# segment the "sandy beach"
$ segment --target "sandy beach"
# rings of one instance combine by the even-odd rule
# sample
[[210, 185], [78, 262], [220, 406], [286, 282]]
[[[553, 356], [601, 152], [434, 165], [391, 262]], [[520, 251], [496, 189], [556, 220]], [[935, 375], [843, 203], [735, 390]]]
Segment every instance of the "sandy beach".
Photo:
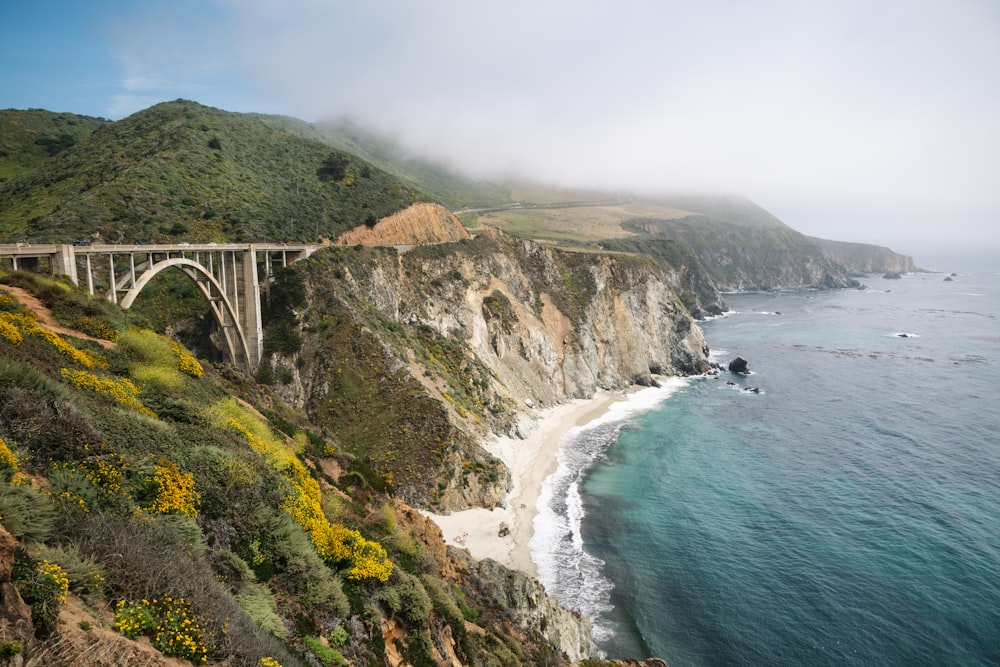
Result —
[[[483, 444], [485, 448], [504, 462], [512, 473], [512, 486], [504, 507], [493, 509], [477, 508], [446, 515], [424, 513], [439, 525], [448, 544], [466, 548], [475, 559], [489, 558], [536, 577], [537, 571], [530, 552], [529, 543], [533, 533], [533, 522], [537, 512], [536, 505], [544, 480], [556, 470], [558, 449], [563, 438], [573, 428], [587, 424], [607, 412], [614, 403], [625, 398], [622, 392], [599, 391], [593, 399], [581, 399], [537, 411], [533, 430], [525, 440], [494, 436]], [[511, 531], [506, 537], [499, 537], [500, 524], [505, 522]]]

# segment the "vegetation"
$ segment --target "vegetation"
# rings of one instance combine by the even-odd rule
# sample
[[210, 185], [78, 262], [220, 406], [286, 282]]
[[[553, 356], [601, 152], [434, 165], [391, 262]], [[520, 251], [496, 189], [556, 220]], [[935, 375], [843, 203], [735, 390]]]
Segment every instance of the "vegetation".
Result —
[[[302, 319], [324, 336], [304, 338], [301, 354], [323, 355], [356, 363], [356, 383], [345, 383], [338, 400], [360, 400], [378, 408], [361, 414], [370, 421], [389, 405], [399, 405], [397, 437], [381, 448], [370, 439], [354, 439], [349, 420], [306, 420], [234, 370], [199, 361], [177, 342], [137, 326], [113, 304], [91, 303], [78, 291], [37, 275], [1, 274], [0, 281], [23, 285], [65, 317], [79, 321], [79, 303], [87, 306], [89, 326], [117, 344], [111, 349], [48, 330], [14, 297], [0, 290], [0, 320], [7, 325], [0, 348], [0, 522], [20, 543], [14, 581], [32, 612], [37, 642], [63, 631], [57, 621], [60, 610], [78, 598], [113, 611], [113, 627], [125, 638], [145, 637], [160, 652], [199, 664], [220, 661], [235, 665], [380, 664], [385, 650], [381, 626], [390, 619], [406, 631], [397, 648], [414, 664], [432, 664], [435, 629], [450, 626], [459, 658], [470, 663], [481, 656], [506, 655], [511, 640], [543, 656], [548, 649], [536, 638], [503, 639], [513, 630], [500, 622], [502, 611], [478, 584], [442, 575], [443, 563], [416, 536], [387, 493], [408, 479], [391, 461], [420, 463], [412, 435], [440, 435], [442, 453], [449, 452], [460, 434], [451, 428], [440, 404], [393, 398], [385, 404], [370, 401], [370, 388], [386, 378], [391, 359], [348, 310], [331, 305], [318, 312], [302, 306], [305, 292], [316, 288], [306, 272], [281, 273], [267, 313], [270, 324]], [[427, 330], [404, 331], [365, 311], [385, 334], [411, 341], [444, 376], [472, 378], [461, 348]], [[335, 490], [319, 463], [332, 456], [345, 472], [340, 485], [355, 492], [350, 498]], [[438, 470], [412, 468], [412, 479], [437, 479]], [[486, 624], [483, 636], [465, 630], [469, 620]], [[102, 622], [93, 616], [77, 628], [88, 632]], [[363, 264], [377, 256], [345, 248]], [[333, 265], [305, 263], [324, 274]], [[31, 656], [34, 643], [21, 648]]]
[[[50, 156], [48, 148], [40, 153], [24, 140], [7, 141], [0, 157], [0, 172], [12, 175], [0, 185], [0, 240], [70, 242], [84, 238], [114, 242], [201, 240], [231, 241], [288, 240], [316, 242], [321, 237], [332, 238], [372, 217], [380, 219], [425, 198], [419, 191], [360, 159], [318, 141], [301, 138], [262, 122], [259, 117], [222, 111], [180, 100], [160, 104], [113, 123], [83, 122], [88, 133], [83, 141], [66, 142]], [[22, 112], [0, 111], [0, 136], [17, 135], [29, 118]], [[60, 123], [53, 113], [48, 124], [54, 128]]]
[[285, 132], [323, 143], [350, 154], [355, 155], [453, 209], [496, 207], [511, 204], [511, 189], [491, 182], [470, 179], [440, 164], [414, 156], [396, 143], [345, 119], [312, 124], [284, 116], [258, 116], [262, 122]]

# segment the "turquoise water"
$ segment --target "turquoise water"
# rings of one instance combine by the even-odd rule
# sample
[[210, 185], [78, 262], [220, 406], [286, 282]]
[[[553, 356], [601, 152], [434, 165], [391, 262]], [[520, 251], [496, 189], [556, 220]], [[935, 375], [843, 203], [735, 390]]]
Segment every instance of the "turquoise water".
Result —
[[961, 275], [946, 283], [942, 274], [913, 274], [894, 282], [875, 275], [864, 280], [872, 289], [728, 296], [731, 315], [702, 324], [715, 358], [724, 363], [738, 355], [748, 360], [753, 375], [692, 379], [664, 391], [654, 406], [635, 406], [581, 431], [564, 447], [559, 471], [547, 484], [533, 548], [542, 583], [560, 599], [594, 619], [601, 649], [610, 657], [664, 657], [672, 667], [709, 665], [1000, 665], [1000, 402], [996, 388], [1000, 363], [1000, 274], [988, 271]]

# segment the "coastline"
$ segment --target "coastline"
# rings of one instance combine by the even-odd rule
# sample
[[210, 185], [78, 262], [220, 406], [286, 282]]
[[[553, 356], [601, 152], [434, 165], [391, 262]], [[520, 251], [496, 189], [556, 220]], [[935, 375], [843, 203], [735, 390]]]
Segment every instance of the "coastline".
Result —
[[[538, 513], [537, 504], [544, 481], [556, 471], [558, 464], [557, 454], [567, 434], [606, 415], [615, 404], [656, 388], [642, 388], [630, 392], [599, 390], [592, 399], [575, 399], [563, 404], [537, 411], [531, 421], [533, 429], [526, 439], [494, 436], [482, 444], [486, 450], [504, 462], [511, 472], [512, 484], [503, 506], [492, 509], [476, 508], [444, 515], [421, 511], [439, 526], [448, 545], [464, 548], [477, 560], [489, 558], [534, 577], [538, 577], [538, 568], [533, 560], [529, 543], [534, 533], [534, 520]], [[505, 537], [498, 536], [502, 522], [510, 528]]]

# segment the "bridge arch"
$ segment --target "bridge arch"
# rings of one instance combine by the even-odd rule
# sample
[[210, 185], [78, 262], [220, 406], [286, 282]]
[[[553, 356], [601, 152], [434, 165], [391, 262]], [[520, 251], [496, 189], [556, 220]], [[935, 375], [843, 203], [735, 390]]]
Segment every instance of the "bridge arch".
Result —
[[239, 325], [240, 319], [238, 305], [229, 298], [226, 288], [209, 269], [197, 261], [183, 257], [170, 257], [163, 260], [146, 264], [141, 274], [131, 281], [128, 276], [122, 277], [116, 285], [116, 291], [126, 292], [118, 304], [124, 309], [129, 309], [146, 285], [162, 272], [175, 267], [193, 281], [208, 302], [218, 325], [231, 360], [237, 365], [249, 369], [254, 369], [258, 360], [253, 357], [247, 343], [247, 337]]
[[[308, 257], [320, 247], [315, 245], [278, 243], [206, 243], [112, 245], [83, 243], [75, 244], [0, 244], [0, 260], [9, 260], [16, 271], [19, 260], [46, 263], [52, 275], [67, 275], [75, 285], [84, 284], [91, 296], [108, 286], [105, 298], [128, 309], [140, 292], [157, 275], [168, 268], [176, 268], [193, 280], [208, 301], [223, 334], [225, 350], [233, 363], [252, 374], [262, 358], [263, 338], [261, 315], [261, 276], [268, 281], [275, 266], [284, 266]], [[258, 263], [263, 269], [258, 274]]]

